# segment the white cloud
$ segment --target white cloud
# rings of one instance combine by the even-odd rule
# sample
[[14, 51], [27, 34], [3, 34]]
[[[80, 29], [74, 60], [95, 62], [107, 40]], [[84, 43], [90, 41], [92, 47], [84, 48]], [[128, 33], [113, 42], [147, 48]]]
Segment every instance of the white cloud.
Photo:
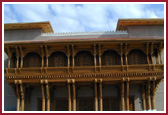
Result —
[[81, 5], [67, 4], [37, 4], [13, 4], [13, 10], [7, 5], [6, 4], [4, 9], [5, 11], [5, 22], [15, 22], [19, 21], [26, 22], [49, 21], [50, 21], [55, 32], [64, 32], [93, 31], [100, 31], [115, 30], [117, 24], [118, 18], [154, 18], [163, 17], [164, 13], [164, 11], [149, 7], [149, 5], [135, 4], [85, 4]]

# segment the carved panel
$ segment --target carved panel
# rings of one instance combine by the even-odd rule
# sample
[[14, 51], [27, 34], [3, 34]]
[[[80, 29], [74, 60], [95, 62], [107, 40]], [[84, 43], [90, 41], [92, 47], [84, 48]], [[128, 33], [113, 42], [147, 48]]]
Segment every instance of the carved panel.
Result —
[[94, 66], [94, 58], [92, 54], [86, 51], [81, 51], [83, 52], [79, 52], [75, 57], [75, 66]]
[[105, 52], [104, 53], [102, 56], [102, 65], [121, 65], [121, 59], [120, 55], [116, 52], [112, 50], [109, 50]]
[[140, 50], [132, 50], [128, 55], [128, 64], [130, 65], [143, 64], [147, 64], [147, 58], [145, 54]]
[[36, 54], [38, 53], [33, 52], [32, 53], [28, 53], [24, 58], [23, 63], [23, 67], [29, 67], [27, 68], [32, 67], [41, 67], [41, 59], [40, 55]]
[[63, 67], [67, 66], [67, 58], [65, 54], [61, 52], [55, 52], [51, 54], [49, 58], [49, 67]]

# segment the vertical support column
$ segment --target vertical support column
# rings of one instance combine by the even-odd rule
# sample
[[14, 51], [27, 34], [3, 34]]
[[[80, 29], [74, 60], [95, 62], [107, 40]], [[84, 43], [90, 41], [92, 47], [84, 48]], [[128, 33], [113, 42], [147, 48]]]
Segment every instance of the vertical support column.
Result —
[[42, 111], [45, 111], [45, 94], [44, 87], [43, 80], [41, 80], [41, 84], [42, 96]]
[[16, 49], [16, 59], [17, 57], [16, 64], [16, 68], [20, 67], [19, 66], [19, 52], [17, 47], [15, 47]]
[[126, 103], [127, 111], [129, 111], [129, 77], [128, 80], [126, 83]]
[[99, 88], [99, 94], [100, 92], [99, 97], [99, 105], [100, 111], [103, 111], [103, 102], [102, 97], [103, 99], [102, 94], [102, 79], [100, 79]]
[[152, 41], [150, 49], [151, 51], [150, 50], [151, 61], [153, 65], [154, 56], [153, 58], [153, 43]]
[[41, 59], [42, 57], [41, 63], [41, 67], [44, 67], [44, 55], [43, 46], [41, 44], [40, 49], [41, 47]]
[[153, 80], [152, 93], [151, 100], [152, 110], [155, 111], [156, 111], [155, 104], [155, 90], [156, 82], [156, 78], [155, 76]]
[[23, 66], [23, 50], [21, 46], [19, 47], [20, 49], [20, 53], [21, 57], [20, 68], [24, 67]]
[[21, 99], [21, 111], [24, 111], [24, 106], [25, 106], [24, 102], [25, 102], [24, 98], [24, 94], [23, 85], [21, 81], [20, 83], [20, 87]]
[[72, 45], [72, 71], [74, 71], [75, 62], [74, 59], [75, 53], [74, 49], [74, 45]]
[[76, 80], [72, 79], [72, 83], [73, 93], [73, 111], [76, 111], [76, 90], [75, 81]]
[[147, 63], [150, 64], [149, 61], [149, 43], [147, 43], [146, 46], [146, 51], [147, 59]]
[[101, 49], [101, 45], [100, 43], [98, 47], [99, 49], [99, 69], [101, 72], [101, 52], [102, 54]]
[[47, 102], [47, 111], [50, 111], [50, 90], [48, 82], [48, 80], [44, 81], [46, 82], [46, 90]]
[[95, 79], [94, 84], [94, 88], [95, 92], [94, 90], [95, 94], [95, 111], [98, 111], [98, 99], [97, 86], [97, 79]]
[[7, 47], [8, 60], [8, 68], [10, 68], [11, 64], [11, 59], [12, 55], [9, 47]]
[[46, 58], [46, 67], [48, 67], [48, 49], [46, 44], [45, 46]]
[[128, 57], [127, 59], [128, 52], [127, 43], [125, 43], [125, 60], [126, 58], [125, 62], [126, 60], [126, 65], [128, 65]]
[[162, 56], [161, 55], [162, 43], [160, 43], [159, 48], [160, 61], [160, 64], [162, 64]]
[[68, 91], [68, 110], [71, 111], [72, 109], [72, 105], [71, 92], [71, 86], [69, 78], [67, 81]]
[[120, 49], [121, 61], [121, 65], [123, 65], [123, 43], [120, 44]]
[[97, 63], [96, 58], [96, 44], [94, 44], [94, 61], [95, 71], [96, 73], [96, 68], [97, 64], [96, 61]]
[[19, 92], [20, 94], [19, 89], [19, 84], [16, 84], [16, 91], [17, 103], [17, 111], [20, 111], [20, 95]]
[[124, 88], [125, 90], [124, 85], [124, 79], [120, 82], [122, 82], [121, 85], [121, 107], [122, 111], [125, 111], [125, 101], [124, 97], [125, 93]]
[[146, 101], [145, 96], [146, 98], [145, 93], [145, 87], [146, 86], [142, 85], [142, 98], [143, 106], [143, 110], [146, 111]]
[[148, 97], [147, 96], [148, 103], [147, 101], [148, 105], [148, 111], [152, 110], [151, 109], [151, 99], [150, 92], [151, 94], [150, 90], [151, 86], [150, 88], [150, 78], [148, 81], [148, 87], [147, 91], [148, 95], [147, 93]]
[[68, 71], [69, 73], [70, 61], [70, 54], [69, 45], [67, 45], [67, 61]]

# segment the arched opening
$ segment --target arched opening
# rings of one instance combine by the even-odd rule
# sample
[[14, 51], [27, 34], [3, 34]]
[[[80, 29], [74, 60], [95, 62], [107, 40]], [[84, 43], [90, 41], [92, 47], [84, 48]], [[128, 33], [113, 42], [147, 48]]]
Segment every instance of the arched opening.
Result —
[[16, 57], [16, 53], [13, 53], [11, 59], [11, 68], [16, 68], [16, 64], [17, 58]]
[[94, 58], [92, 54], [90, 52], [86, 51], [82, 51], [78, 53], [77, 54], [75, 57], [75, 66], [94, 66]]
[[146, 54], [142, 51], [138, 49], [133, 49], [135, 50], [131, 50], [128, 55], [128, 64], [131, 65], [143, 64], [147, 64], [147, 59]]
[[29, 53], [24, 57], [23, 62], [23, 67], [41, 67], [41, 58], [39, 54], [35, 52], [30, 52], [32, 53]]
[[51, 67], [63, 67], [67, 66], [67, 56], [62, 52], [55, 52], [51, 54], [48, 61], [48, 66]]
[[104, 52], [102, 56], [102, 65], [121, 65], [121, 57], [120, 56], [117, 52], [112, 50], [107, 50], [109, 51]]

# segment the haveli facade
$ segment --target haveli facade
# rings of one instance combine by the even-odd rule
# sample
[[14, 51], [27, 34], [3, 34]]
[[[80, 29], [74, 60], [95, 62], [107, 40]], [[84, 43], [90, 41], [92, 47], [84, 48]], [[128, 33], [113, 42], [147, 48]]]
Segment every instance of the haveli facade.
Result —
[[[13, 90], [15, 97], [16, 110], [19, 111], [96, 111], [123, 111], [156, 110], [156, 106], [159, 106], [161, 102], [161, 108], [163, 108], [164, 96], [159, 94], [160, 102], [156, 101], [155, 95], [160, 83], [164, 78], [163, 50], [164, 48], [164, 19], [119, 19], [118, 22], [116, 32], [91, 32], [53, 33], [53, 30], [49, 22], [30, 23], [26, 23], [4, 24], [4, 48], [6, 55], [4, 62], [5, 66], [4, 70], [5, 80]], [[5, 104], [9, 103], [7, 97], [5, 95]]]

